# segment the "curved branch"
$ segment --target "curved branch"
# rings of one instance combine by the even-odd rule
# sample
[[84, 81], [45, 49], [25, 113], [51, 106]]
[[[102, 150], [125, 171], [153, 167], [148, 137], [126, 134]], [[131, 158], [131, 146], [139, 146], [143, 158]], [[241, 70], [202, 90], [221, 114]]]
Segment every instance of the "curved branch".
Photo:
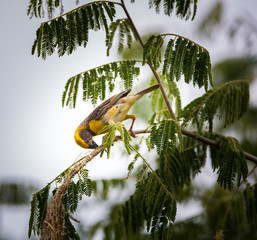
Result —
[[90, 154], [83, 158], [69, 171], [64, 180], [61, 186], [60, 186], [55, 194], [53, 199], [51, 203], [48, 207], [47, 215], [46, 216], [43, 225], [41, 235], [41, 240], [63, 239], [64, 227], [64, 215], [63, 202], [63, 198], [73, 177], [80, 172], [81, 169], [90, 161], [102, 151], [103, 147], [102, 145], [96, 149], [90, 153]]
[[[159, 85], [160, 85], [160, 89], [164, 98], [166, 104], [170, 114], [172, 118], [176, 121], [177, 121], [177, 119], [169, 101], [167, 95], [165, 91], [162, 83], [158, 74], [152, 65], [148, 61], [147, 63], [151, 69]], [[130, 16], [124, 3], [124, 0], [121, 0], [121, 3], [125, 13], [126, 14], [129, 21], [139, 41], [143, 49], [145, 46], [140, 34], [135, 26], [133, 21]]]
[[[184, 128], [181, 127], [181, 131], [183, 135], [190, 137], [203, 143], [212, 147], [219, 149], [220, 147], [215, 141], [210, 139], [206, 137], [201, 136], [189, 131]], [[246, 159], [252, 162], [257, 165], [257, 157], [247, 152], [244, 152]], [[135, 135], [136, 134], [151, 133], [151, 129], [148, 129], [144, 130], [134, 130]]]

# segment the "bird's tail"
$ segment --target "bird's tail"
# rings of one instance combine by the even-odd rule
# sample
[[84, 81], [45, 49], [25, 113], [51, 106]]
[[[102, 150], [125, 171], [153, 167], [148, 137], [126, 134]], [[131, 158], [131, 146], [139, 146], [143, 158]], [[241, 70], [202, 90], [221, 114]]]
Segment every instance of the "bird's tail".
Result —
[[154, 85], [139, 92], [134, 95], [141, 97], [146, 94], [160, 87], [159, 86], [158, 84], [156, 85]]

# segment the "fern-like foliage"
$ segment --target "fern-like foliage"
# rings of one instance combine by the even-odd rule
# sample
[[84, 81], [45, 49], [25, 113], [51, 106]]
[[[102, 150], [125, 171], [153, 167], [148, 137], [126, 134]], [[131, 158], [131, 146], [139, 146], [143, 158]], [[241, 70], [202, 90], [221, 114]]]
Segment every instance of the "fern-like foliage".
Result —
[[206, 154], [206, 146], [196, 145], [196, 142], [187, 138], [188, 137], [183, 137], [178, 123], [173, 120], [164, 120], [157, 124], [153, 124], [152, 130], [150, 136], [150, 143], [151, 147], [156, 146], [157, 152], [159, 156], [157, 160], [158, 164], [158, 171], [159, 175], [167, 186], [173, 191], [178, 192], [183, 185], [189, 185], [193, 176], [200, 172], [200, 168], [205, 164]]
[[247, 183], [246, 188], [243, 193], [244, 193], [245, 204], [246, 210], [246, 214], [248, 222], [253, 226], [255, 226], [257, 223], [257, 184], [250, 186], [250, 184], [248, 184]]
[[83, 195], [90, 197], [92, 192], [91, 180], [88, 177], [88, 170], [86, 169], [82, 169], [80, 172], [78, 181], [77, 182], [71, 181], [71, 182], [66, 193], [64, 197], [63, 202], [65, 208], [68, 213], [74, 213], [77, 209], [79, 200], [81, 200]]
[[165, 14], [169, 16], [172, 14], [173, 10], [177, 16], [183, 18], [185, 18], [187, 21], [191, 16], [191, 20], [193, 20], [196, 14], [197, 8], [197, 0], [163, 0], [165, 1], [157, 0], [149, 0], [149, 7], [151, 8], [155, 8], [156, 13], [159, 13], [163, 5], [164, 14]]
[[217, 182], [225, 189], [232, 190], [235, 181], [237, 181], [237, 186], [240, 186], [241, 179], [246, 180], [248, 169], [245, 156], [243, 150], [238, 141], [238, 140], [232, 137], [224, 137], [220, 136], [217, 140], [219, 144], [220, 148], [217, 150], [211, 147], [211, 155], [213, 168], [214, 170], [218, 169], [217, 174], [218, 172], [218, 177]]
[[40, 191], [34, 194], [32, 198], [31, 205], [31, 212], [29, 222], [29, 226], [28, 237], [30, 238], [33, 230], [34, 235], [39, 235], [41, 231], [45, 217], [46, 216], [48, 203], [47, 204], [49, 194], [50, 186], [51, 185], [48, 185]]
[[110, 150], [116, 137], [115, 134], [116, 131], [119, 131], [121, 135], [121, 140], [122, 138], [125, 147], [129, 155], [131, 151], [130, 149], [130, 145], [129, 142], [130, 142], [132, 138], [131, 136], [123, 124], [119, 122], [116, 123], [111, 125], [109, 125], [105, 126], [100, 132], [101, 133], [108, 131], [103, 140], [103, 149], [101, 153], [101, 157], [106, 150], [107, 154], [107, 158], [109, 158], [110, 154]]
[[76, 231], [75, 227], [73, 226], [71, 222], [68, 214], [66, 212], [64, 218], [65, 219], [64, 232], [64, 239], [71, 240], [80, 240], [80, 238]]
[[143, 178], [141, 173], [139, 177], [142, 180], [137, 183], [136, 192], [125, 202], [117, 206], [111, 211], [109, 220], [105, 222], [100, 222], [95, 225], [90, 237], [92, 237], [98, 227], [102, 227], [104, 230], [105, 239], [139, 239], [140, 234], [144, 228], [145, 230], [151, 234], [151, 239], [170, 239], [172, 232], [170, 227], [175, 219], [176, 211], [176, 203], [172, 197], [166, 192], [160, 183], [156, 180], [156, 176], [152, 173], [147, 173]]
[[[168, 79], [171, 83], [175, 78], [178, 82], [183, 74], [186, 83], [193, 81], [193, 85], [198, 85], [200, 89], [204, 85], [206, 92], [208, 88], [208, 83], [212, 84], [211, 63], [209, 53], [206, 49], [192, 41], [184, 37], [172, 34], [162, 34], [164, 35], [151, 36], [147, 41], [145, 45], [143, 56], [143, 64], [147, 61], [153, 65], [157, 70], [160, 66], [163, 58], [162, 74], [167, 76]], [[170, 39], [166, 47], [165, 52], [163, 57], [161, 55], [161, 51], [163, 44], [163, 38], [167, 36], [172, 36], [175, 38]]]
[[158, 69], [161, 64], [162, 60], [161, 52], [164, 41], [163, 38], [165, 38], [161, 35], [156, 36], [152, 35], [147, 41], [144, 48], [143, 57], [143, 64], [147, 63], [146, 62], [146, 60], [150, 63], [157, 69]]
[[[72, 180], [64, 196], [63, 201], [63, 205], [66, 211], [65, 216], [64, 236], [70, 237], [67, 239], [79, 239], [75, 229], [69, 219], [69, 214], [75, 212], [78, 206], [78, 202], [81, 200], [83, 195], [91, 196], [92, 192], [92, 188], [91, 181], [88, 176], [88, 169], [82, 169], [79, 174], [77, 182], [73, 181]], [[32, 231], [36, 235], [40, 235], [43, 224], [47, 211], [48, 204], [49, 194], [51, 183], [39, 191], [34, 194], [31, 202], [31, 212], [30, 216], [29, 225], [28, 237], [31, 237]], [[68, 171], [64, 171], [56, 181], [57, 183], [61, 181], [66, 175]], [[58, 186], [51, 192], [54, 196], [58, 188]]]
[[189, 137], [185, 137], [185, 135], [183, 139], [184, 147], [183, 152], [185, 161], [187, 161], [186, 165], [188, 166], [192, 174], [192, 177], [194, 177], [199, 173], [201, 172], [200, 168], [204, 166], [206, 162], [207, 153], [207, 146], [204, 144], [200, 143], [196, 140]]
[[212, 131], [213, 125], [213, 118], [218, 111], [220, 118], [224, 117], [224, 127], [238, 119], [245, 113], [248, 107], [249, 99], [249, 86], [247, 82], [242, 80], [237, 81], [232, 81], [224, 84], [218, 88], [214, 88], [210, 90], [201, 97], [197, 98], [185, 107], [181, 113], [180, 117], [184, 119], [183, 125], [186, 125], [191, 119], [193, 124], [197, 126], [198, 130], [201, 130], [205, 121], [208, 121], [209, 127], [209, 131]]
[[[256, 215], [256, 202], [257, 198], [256, 191], [256, 184], [253, 185], [247, 184], [245, 186], [237, 190], [236, 195], [235, 192], [226, 191], [218, 186], [214, 186], [214, 189], [207, 191], [204, 196], [204, 199], [209, 199], [208, 203], [202, 204], [205, 210], [201, 217], [197, 219], [197, 222], [201, 221], [202, 223], [201, 228], [206, 225], [212, 229], [208, 234], [207, 240], [213, 238], [214, 233], [216, 230], [216, 239], [246, 239], [248, 236], [250, 240], [256, 238], [251, 236], [256, 236]], [[198, 234], [194, 234], [190, 228], [186, 228], [188, 229], [192, 235], [194, 235], [193, 239], [199, 239], [202, 233]], [[249, 212], [251, 216], [254, 216], [254, 219], [249, 220], [248, 215]], [[174, 232], [176, 232], [176, 226], [174, 226]]]
[[[27, 15], [31, 17], [29, 18], [36, 17], [40, 17], [38, 18], [44, 17], [44, 13], [47, 9], [48, 16], [49, 18], [53, 18], [52, 17], [56, 8], [60, 8], [61, 14], [63, 11], [63, 7], [62, 0], [30, 0], [27, 12]], [[46, 6], [46, 10], [45, 10], [45, 7], [43, 6]]]
[[206, 154], [203, 158], [198, 157], [198, 151], [204, 153], [206, 152], [206, 147], [198, 149], [196, 147], [192, 147], [184, 150], [180, 150], [177, 148], [171, 149], [173, 150], [165, 155], [161, 156], [157, 159], [158, 167], [158, 172], [164, 183], [168, 186], [170, 191], [174, 192], [177, 200], [181, 197], [181, 193], [184, 187], [190, 185], [192, 179], [199, 173], [201, 168], [205, 165]]
[[[187, 21], [191, 16], [191, 20], [193, 20], [196, 14], [197, 8], [197, 0], [173, 0], [175, 1], [165, 0], [163, 2], [160, 0], [149, 0], [149, 8], [155, 8], [156, 13], [159, 13], [163, 5], [164, 12], [163, 10], [163, 13], [169, 16], [174, 12], [178, 17], [185, 18]], [[60, 8], [60, 12], [62, 13], [64, 8], [62, 2], [62, 0], [30, 0], [27, 12], [27, 15], [31, 17], [40, 17], [38, 18], [44, 17], [44, 13], [47, 11], [49, 19], [50, 17], [51, 19], [54, 13], [55, 9]], [[132, 4], [135, 0], [131, 0]], [[76, 0], [77, 4], [78, 0]]]
[[[170, 116], [165, 102], [162, 95], [161, 91], [154, 91], [151, 95], [151, 103], [152, 109], [154, 113], [152, 117], [149, 121], [149, 124], [153, 126], [154, 122], [159, 122], [165, 119], [170, 119]], [[172, 104], [174, 100], [174, 102], [176, 115], [178, 115], [181, 111], [181, 102], [180, 93], [178, 88], [176, 82], [172, 81], [174, 82], [168, 81], [168, 80], [166, 76], [160, 75], [160, 78], [164, 87], [166, 91], [167, 96]], [[156, 81], [154, 77], [150, 80], [150, 85], [153, 85]]]
[[64, 198], [64, 205], [67, 212], [74, 213], [76, 210], [78, 206], [79, 195], [78, 194], [78, 190], [81, 189], [80, 187], [78, 188], [76, 183], [73, 181], [72, 180], [69, 186], [66, 194]]
[[42, 23], [38, 29], [36, 33], [36, 38], [32, 47], [32, 55], [37, 51], [37, 55], [45, 59], [47, 55], [52, 55], [57, 47], [58, 51], [58, 55], [62, 57], [65, 53], [70, 54], [75, 50], [77, 46], [82, 46], [86, 47], [88, 40], [88, 34], [90, 29], [99, 30], [103, 27], [108, 35], [108, 29], [107, 16], [111, 22], [116, 14], [116, 11], [113, 3], [109, 2], [93, 2], [95, 3], [90, 3], [77, 8], [72, 11], [51, 20], [47, 22]]
[[109, 29], [108, 36], [107, 34], [106, 40], [107, 52], [107, 56], [109, 56], [109, 52], [113, 44], [116, 33], [117, 31], [118, 33], [118, 44], [117, 49], [118, 47], [118, 53], [121, 53], [125, 46], [125, 37], [128, 48], [130, 48], [132, 43], [133, 37], [133, 35], [135, 40], [136, 38], [136, 36], [132, 28], [131, 29], [131, 25], [128, 20], [129, 19], [117, 19], [114, 23], [114, 21], [110, 24]]
[[135, 66], [137, 61], [121, 61], [119, 62], [113, 62], [81, 73], [75, 76], [70, 78], [66, 83], [62, 98], [62, 105], [70, 106], [75, 108], [78, 94], [79, 86], [80, 82], [82, 83], [83, 95], [83, 100], [85, 101], [91, 99], [92, 104], [96, 104], [98, 97], [100, 100], [104, 100], [106, 95], [107, 89], [107, 85], [109, 92], [112, 92], [114, 88], [116, 79], [119, 78], [123, 81], [123, 85], [125, 89], [131, 88], [133, 83], [133, 79], [137, 77], [140, 73], [140, 69]]
[[133, 161], [132, 160], [128, 166], [128, 170], [127, 168], [128, 172], [126, 179], [127, 178], [131, 175], [131, 174], [134, 169], [134, 167], [139, 157], [139, 156], [138, 152], [137, 154], [135, 154]]
[[[183, 149], [183, 140], [180, 128], [177, 122], [173, 120], [164, 120], [157, 124], [153, 124], [151, 131], [150, 138], [150, 146], [153, 148], [155, 145], [159, 156], [158, 163], [159, 161], [159, 168], [158, 172], [166, 185], [169, 178], [174, 178], [174, 186], [182, 185], [179, 182], [185, 182], [183, 176], [183, 158], [178, 148]], [[180, 180], [183, 179], [183, 181]]]
[[183, 149], [183, 139], [179, 124], [176, 121], [172, 120], [163, 120], [162, 122], [153, 125], [150, 137], [150, 143], [153, 148], [154, 144], [156, 146], [158, 155], [162, 156], [167, 154], [172, 151], [172, 149], [176, 148], [178, 143], [177, 144], [177, 139], [179, 139], [179, 147]]

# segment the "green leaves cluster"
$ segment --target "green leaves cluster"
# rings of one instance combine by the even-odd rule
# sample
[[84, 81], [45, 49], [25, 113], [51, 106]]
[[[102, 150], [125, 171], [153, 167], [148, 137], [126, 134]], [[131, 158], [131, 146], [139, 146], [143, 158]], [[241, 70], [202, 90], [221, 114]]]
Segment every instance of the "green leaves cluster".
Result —
[[241, 182], [241, 178], [244, 182], [247, 179], [248, 169], [245, 156], [243, 150], [238, 141], [238, 140], [232, 137], [222, 137], [218, 139], [220, 146], [219, 150], [211, 149], [211, 153], [213, 169], [218, 169], [218, 177], [217, 181], [224, 189], [229, 188], [227, 189], [232, 190], [235, 180], [237, 181], [237, 186], [239, 186]]
[[186, 106], [180, 114], [180, 118], [184, 119], [183, 123], [184, 127], [191, 120], [193, 125], [197, 126], [198, 131], [201, 131], [204, 125], [204, 122], [207, 121], [209, 125], [209, 130], [212, 131], [213, 125], [213, 120], [217, 112], [219, 113], [219, 117], [224, 119], [224, 127], [238, 119], [245, 113], [248, 107], [249, 99], [249, 86], [247, 82], [242, 80], [237, 80], [226, 83], [219, 87], [211, 89], [202, 96], [196, 99]]
[[[200, 89], [204, 85], [206, 92], [208, 88], [208, 83], [212, 84], [211, 63], [209, 53], [206, 49], [192, 41], [186, 38], [177, 35], [171, 34], [162, 34], [164, 35], [151, 36], [147, 41], [145, 45], [143, 57], [143, 64], [147, 61], [153, 65], [157, 70], [160, 66], [163, 61], [162, 72], [163, 75], [167, 75], [167, 79], [171, 82], [176, 78], [178, 82], [183, 74], [184, 80], [187, 84], [192, 81], [194, 85], [198, 85]], [[163, 38], [170, 35], [175, 37], [174, 39], [170, 39], [165, 49], [164, 60], [162, 60], [162, 49], [164, 41]]]
[[81, 173], [78, 175], [79, 178], [77, 182], [71, 181], [71, 182], [65, 195], [63, 201], [64, 206], [67, 212], [72, 213], [74, 213], [77, 209], [79, 200], [82, 200], [82, 196], [85, 196], [83, 195], [90, 197], [92, 193], [92, 190], [91, 181], [88, 177], [88, 171], [87, 169], [83, 169], [79, 172]]
[[[170, 117], [166, 104], [162, 95], [161, 91], [154, 91], [151, 96], [151, 103], [152, 109], [154, 113], [152, 116], [151, 120], [149, 120], [149, 124], [151, 125], [155, 122], [159, 122], [165, 119], [170, 119]], [[159, 76], [166, 91], [167, 96], [171, 104], [175, 106], [174, 110], [177, 116], [181, 111], [181, 101], [180, 92], [175, 81], [168, 81], [168, 79], [164, 76], [160, 74]], [[151, 80], [151, 84], [154, 84], [155, 80], [153, 77]]]
[[[149, 4], [150, 8], [155, 8], [156, 13], [159, 13], [161, 8], [163, 8], [165, 14], [169, 16], [171, 15], [174, 10], [175, 12], [175, 14], [179, 17], [184, 18], [187, 20], [191, 17], [191, 20], [193, 20], [196, 14], [197, 8], [197, 0], [172, 0], [174, 1], [166, 0], [163, 1], [159, 0], [149, 0]], [[193, 7], [193, 11], [192, 9]]]
[[[83, 198], [81, 197], [85, 195], [89, 197], [91, 195], [92, 191], [91, 181], [88, 177], [88, 169], [82, 169], [79, 174], [77, 183], [72, 180], [64, 196], [63, 201], [63, 205], [66, 211], [64, 216], [65, 220], [65, 225], [64, 227], [65, 231], [64, 235], [72, 237], [68, 239], [79, 239], [75, 229], [71, 223], [69, 219], [69, 214], [75, 212], [78, 206], [78, 202]], [[31, 212], [29, 222], [29, 226], [28, 237], [31, 237], [32, 231], [36, 235], [40, 235], [41, 231], [47, 211], [48, 205], [49, 194], [51, 183], [48, 184], [48, 185], [38, 192], [34, 193], [31, 203]], [[52, 191], [53, 196], [54, 196], [59, 187], [57, 187]], [[66, 175], [68, 171], [64, 171], [63, 174]]]
[[98, 97], [100, 100], [104, 100], [106, 95], [107, 89], [107, 85], [109, 92], [114, 91], [115, 81], [118, 77], [122, 80], [124, 89], [128, 89], [131, 88], [133, 84], [133, 79], [137, 77], [140, 73], [140, 69], [136, 67], [136, 63], [135, 59], [130, 61], [124, 61], [114, 62], [89, 70], [81, 73], [75, 76], [70, 78], [66, 83], [62, 98], [62, 105], [70, 106], [75, 108], [77, 100], [79, 85], [81, 82], [83, 93], [82, 99], [85, 101], [90, 99], [93, 104], [96, 104]]
[[160, 67], [162, 60], [162, 56], [161, 51], [163, 46], [164, 40], [164, 36], [160, 35], [156, 36], [152, 35], [147, 41], [144, 48], [143, 57], [143, 64], [145, 64], [147, 60], [150, 63], [157, 69]]
[[176, 211], [177, 210], [176, 203], [156, 179], [155, 174], [151, 173], [148, 173], [143, 175], [141, 174], [137, 176], [143, 181], [138, 181], [135, 193], [126, 201], [113, 208], [110, 214], [110, 220], [99, 222], [91, 228], [94, 230], [89, 237], [92, 237], [97, 229], [101, 227], [104, 231], [105, 239], [138, 239], [143, 228], [151, 234], [151, 239], [170, 239], [172, 232], [171, 226], [175, 219]]
[[29, 222], [29, 226], [28, 237], [30, 238], [33, 231], [34, 235], [40, 235], [43, 224], [47, 211], [48, 203], [48, 199], [50, 187], [50, 185], [48, 185], [40, 191], [35, 193], [32, 198], [31, 205], [31, 212]]
[[109, 33], [106, 38], [107, 54], [107, 56], [109, 56], [109, 52], [113, 44], [115, 35], [118, 30], [118, 53], [121, 53], [123, 50], [125, 46], [125, 37], [126, 39], [126, 40], [128, 48], [130, 48], [132, 43], [133, 37], [133, 35], [136, 40], [136, 36], [134, 33], [128, 20], [129, 19], [117, 19], [114, 23], [114, 21], [110, 24], [109, 29]]
[[110, 125], [105, 126], [101, 131], [100, 133], [104, 132], [108, 130], [107, 134], [104, 136], [103, 143], [103, 149], [101, 153], [101, 157], [106, 150], [107, 154], [107, 158], [109, 158], [110, 154], [110, 150], [113, 143], [116, 138], [115, 134], [117, 130], [121, 134], [121, 138], [128, 153], [129, 155], [131, 151], [130, 148], [130, 142], [132, 138], [130, 134], [127, 130], [122, 123], [118, 122], [117, 123]]
[[159, 156], [157, 160], [158, 166], [158, 174], [167, 186], [169, 186], [169, 190], [173, 192], [178, 192], [180, 188], [191, 183], [191, 179], [199, 172], [201, 167], [205, 164], [206, 154], [206, 146], [196, 145], [196, 142], [191, 140], [187, 137], [183, 137], [180, 128], [179, 124], [173, 120], [164, 120], [155, 125], [154, 123], [150, 136], [150, 145], [152, 148], [155, 147]]
[[48, 17], [51, 18], [52, 18], [53, 14], [55, 9], [60, 7], [62, 13], [63, 9], [62, 0], [50, 0], [46, 1], [42, 0], [30, 0], [27, 12], [27, 15], [31, 17], [40, 17], [38, 18], [44, 17], [45, 10], [44, 7], [45, 3], [47, 5], [47, 9]]
[[257, 184], [252, 185], [248, 184], [247, 183], [246, 188], [243, 193], [244, 195], [245, 202], [246, 212], [247, 219], [250, 224], [252, 224], [252, 226], [256, 225], [257, 221]]
[[[149, 0], [149, 8], [155, 8], [156, 13], [160, 13], [160, 9], [161, 9], [163, 4], [164, 15], [165, 14], [169, 16], [171, 15], [174, 10], [175, 14], [179, 17], [184, 18], [187, 20], [192, 16], [191, 20], [193, 20], [196, 14], [197, 8], [197, 0], [174, 0], [172, 1], [168, 0], [164, 0], [163, 2], [159, 0]], [[61, 8], [61, 14], [63, 11], [64, 6], [63, 8], [62, 0], [30, 0], [29, 6], [28, 7], [27, 14], [31, 17], [40, 17], [40, 18], [44, 16], [45, 9], [44, 6], [45, 5], [47, 10], [48, 16], [51, 19], [56, 8]], [[135, 0], [131, 0], [131, 4], [135, 2]], [[76, 0], [76, 4], [80, 1]]]
[[[183, 140], [182, 135], [179, 124], [176, 121], [172, 120], [164, 120], [158, 124], [154, 124], [151, 130], [152, 130], [150, 136], [150, 143], [153, 148], [154, 144], [156, 146], [158, 155], [162, 156], [166, 155], [170, 152], [175, 148], [178, 147], [183, 148]], [[179, 146], [177, 146], [177, 138], [176, 134], [178, 135], [179, 141]]]
[[112, 21], [116, 13], [116, 11], [113, 3], [109, 2], [96, 2], [84, 5], [64, 15], [51, 20], [52, 21], [45, 22], [41, 24], [36, 33], [36, 38], [32, 47], [32, 54], [34, 54], [37, 48], [37, 56], [45, 59], [47, 55], [52, 55], [57, 47], [58, 51], [58, 55], [62, 57], [65, 53], [70, 54], [75, 50], [77, 46], [82, 46], [86, 47], [88, 40], [89, 29], [96, 30], [100, 30], [102, 26], [108, 35], [108, 27], [107, 18]]

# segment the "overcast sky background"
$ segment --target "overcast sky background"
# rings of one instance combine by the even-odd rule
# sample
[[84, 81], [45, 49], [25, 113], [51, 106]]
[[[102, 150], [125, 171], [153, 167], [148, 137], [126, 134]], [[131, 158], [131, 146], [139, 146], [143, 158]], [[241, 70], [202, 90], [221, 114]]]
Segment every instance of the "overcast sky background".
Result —
[[[71, 55], [59, 58], [56, 53], [45, 60], [31, 55], [31, 47], [35, 38], [35, 32], [43, 20], [34, 18], [30, 20], [26, 13], [29, 1], [9, 0], [1, 2], [0, 15], [0, 27], [1, 31], [0, 46], [1, 116], [0, 150], [1, 154], [0, 181], [15, 180], [36, 183], [39, 187], [43, 187], [60, 173], [74, 162], [79, 155], [85, 151], [75, 144], [73, 136], [75, 130], [79, 123], [90, 113], [93, 108], [91, 104], [78, 102], [77, 109], [61, 108], [61, 97], [67, 79], [81, 72], [115, 60], [115, 56], [107, 58], [103, 31], [90, 33], [89, 43], [86, 49], [80, 47]], [[199, 22], [202, 17], [213, 1], [199, 1], [197, 17], [194, 22], [180, 20], [175, 17], [167, 17], [162, 14], [156, 15], [154, 11], [144, 7], [146, 4], [138, 0], [135, 5], [128, 2], [127, 5], [133, 19], [141, 35], [150, 31], [157, 31], [175, 33], [185, 36], [200, 44], [208, 49], [213, 63], [227, 56], [234, 56], [241, 55], [244, 50], [240, 43], [229, 44], [226, 35], [215, 36], [215, 41], [199, 38], [195, 31], [195, 22]], [[113, 176], [120, 177], [126, 175], [128, 161], [123, 162], [118, 159], [101, 159], [97, 158], [89, 164], [91, 178], [109, 177]], [[257, 8], [257, 0], [227, 0], [227, 22], [233, 14], [243, 14], [246, 9], [255, 16]], [[2, 230], [9, 234], [8, 221], [4, 218], [11, 215], [10, 211], [6, 214], [3, 209], [0, 213], [0, 236]], [[181, 92], [185, 104], [188, 100], [186, 88]], [[69, 10], [75, 6], [64, 1], [65, 10]], [[251, 101], [257, 102], [256, 93]], [[135, 123], [135, 129], [141, 128]], [[6, 224], [7, 229], [2, 225]], [[21, 217], [22, 222], [25, 217]], [[84, 3], [89, 1], [80, 1]]]

